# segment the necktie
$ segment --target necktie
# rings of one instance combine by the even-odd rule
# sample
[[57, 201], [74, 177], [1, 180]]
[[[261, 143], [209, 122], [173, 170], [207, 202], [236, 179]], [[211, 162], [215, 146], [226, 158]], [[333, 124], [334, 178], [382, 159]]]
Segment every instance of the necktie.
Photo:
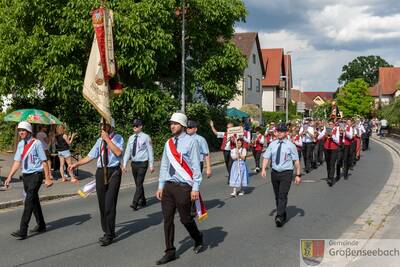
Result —
[[[173, 164], [170, 164], [169, 171], [170, 176], [173, 177], [171, 176], [175, 175], [175, 171], [176, 172], [173, 166], [171, 165]], [[174, 141], [176, 149], [178, 149], [178, 138], [176, 137], [175, 136]]]
[[[24, 165], [24, 169], [27, 170], [28, 168], [28, 155], [25, 155]], [[24, 138], [24, 149], [27, 144], [27, 142]]]
[[103, 142], [104, 150], [103, 157], [103, 161], [104, 167], [108, 167], [109, 158], [108, 155], [108, 146], [106, 142], [104, 140]]
[[276, 165], [279, 165], [280, 161], [281, 153], [281, 147], [283, 142], [281, 141], [279, 141], [279, 144], [276, 157], [276, 162], [275, 160]]
[[133, 159], [135, 157], [137, 148], [137, 143], [138, 135], [135, 135], [133, 144], [132, 155]]

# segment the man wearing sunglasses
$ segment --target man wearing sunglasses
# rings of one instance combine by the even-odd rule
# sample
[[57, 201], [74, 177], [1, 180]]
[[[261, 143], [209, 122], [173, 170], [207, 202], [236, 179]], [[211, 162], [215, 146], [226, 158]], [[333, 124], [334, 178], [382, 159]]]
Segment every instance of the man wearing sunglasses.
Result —
[[126, 167], [129, 160], [131, 160], [131, 165], [132, 173], [135, 182], [136, 188], [132, 203], [130, 206], [134, 211], [138, 210], [138, 204], [142, 207], [146, 207], [146, 201], [143, 184], [147, 170], [149, 167], [152, 174], [154, 171], [154, 159], [152, 143], [150, 137], [146, 134], [142, 132], [143, 125], [143, 121], [139, 119], [135, 119], [133, 122], [133, 128], [134, 134], [130, 136], [126, 148], [124, 156], [122, 170], [127, 173], [127, 169]]

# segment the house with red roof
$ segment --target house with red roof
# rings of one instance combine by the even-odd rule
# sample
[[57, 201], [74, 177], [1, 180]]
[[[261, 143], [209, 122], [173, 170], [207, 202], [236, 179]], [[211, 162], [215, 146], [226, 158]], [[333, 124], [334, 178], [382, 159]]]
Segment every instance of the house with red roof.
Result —
[[312, 91], [314, 92], [304, 92], [304, 95], [311, 99], [314, 104], [314, 105], [318, 105], [318, 106], [330, 101], [332, 101], [334, 96], [335, 92], [316, 92]]
[[292, 87], [292, 76], [291, 55], [284, 55], [284, 50], [281, 48], [276, 48], [274, 49], [262, 49], [262, 54], [266, 71], [266, 75], [262, 81], [262, 107], [263, 111], [284, 111], [286, 103], [286, 76], [287, 78], [289, 100], [290, 98], [290, 91]]
[[244, 72], [242, 77], [236, 86], [241, 93], [235, 97], [235, 99], [230, 102], [229, 107], [234, 107], [240, 109], [243, 105], [252, 104], [260, 108], [262, 105], [262, 88], [261, 84], [265, 71], [258, 33], [254, 32], [247, 32], [243, 33], [236, 33], [233, 38], [232, 41], [241, 52], [247, 58], [247, 67]]
[[374, 98], [375, 104], [375, 108], [378, 108], [380, 104], [382, 106], [390, 104], [396, 97], [400, 96], [400, 67], [380, 67], [379, 70], [379, 76], [378, 83], [374, 86], [369, 88], [369, 94]]

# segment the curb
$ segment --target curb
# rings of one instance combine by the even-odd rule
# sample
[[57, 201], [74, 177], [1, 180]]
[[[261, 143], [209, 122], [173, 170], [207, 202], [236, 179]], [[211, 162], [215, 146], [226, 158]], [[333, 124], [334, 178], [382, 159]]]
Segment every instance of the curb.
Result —
[[[77, 193], [68, 193], [60, 194], [48, 195], [40, 196], [39, 198], [40, 202], [46, 202], [54, 200], [58, 200], [66, 198], [76, 197], [80, 195], [76, 192]], [[23, 201], [24, 200], [21, 199], [17, 200], [13, 200], [5, 202], [0, 203], [0, 211], [6, 209], [18, 207], [23, 205]], [[134, 183], [128, 183], [120, 186], [120, 190], [124, 190], [125, 189], [134, 187]], [[152, 183], [158, 179], [156, 176], [155, 178], [151, 178], [147, 180], [144, 184], [148, 184]], [[224, 164], [224, 161], [219, 161], [212, 163], [211, 166], [216, 166]]]
[[400, 166], [395, 163], [400, 161], [400, 155], [397, 150], [382, 140], [375, 138], [371, 138], [376, 142], [385, 148], [391, 155], [393, 162], [393, 169], [386, 183], [381, 191], [366, 210], [362, 214], [338, 239], [373, 239], [378, 231], [383, 227], [386, 220], [391, 211], [397, 206], [400, 201]]

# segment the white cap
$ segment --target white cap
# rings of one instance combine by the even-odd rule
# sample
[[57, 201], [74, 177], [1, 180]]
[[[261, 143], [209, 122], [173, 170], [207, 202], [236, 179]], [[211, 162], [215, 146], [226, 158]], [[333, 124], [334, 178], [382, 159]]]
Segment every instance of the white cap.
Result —
[[32, 133], [32, 127], [30, 123], [26, 121], [23, 121], [19, 122], [17, 129], [18, 127], [18, 129], [22, 129], [26, 130], [31, 133]]
[[[115, 121], [112, 117], [111, 120], [111, 127], [115, 128]], [[101, 118], [100, 121], [100, 123], [103, 123], [103, 118]], [[105, 123], [110, 124], [108, 122]]]
[[180, 124], [184, 127], [187, 127], [187, 116], [185, 114], [181, 113], [174, 113], [171, 118], [170, 120], [171, 122], [175, 122]]

